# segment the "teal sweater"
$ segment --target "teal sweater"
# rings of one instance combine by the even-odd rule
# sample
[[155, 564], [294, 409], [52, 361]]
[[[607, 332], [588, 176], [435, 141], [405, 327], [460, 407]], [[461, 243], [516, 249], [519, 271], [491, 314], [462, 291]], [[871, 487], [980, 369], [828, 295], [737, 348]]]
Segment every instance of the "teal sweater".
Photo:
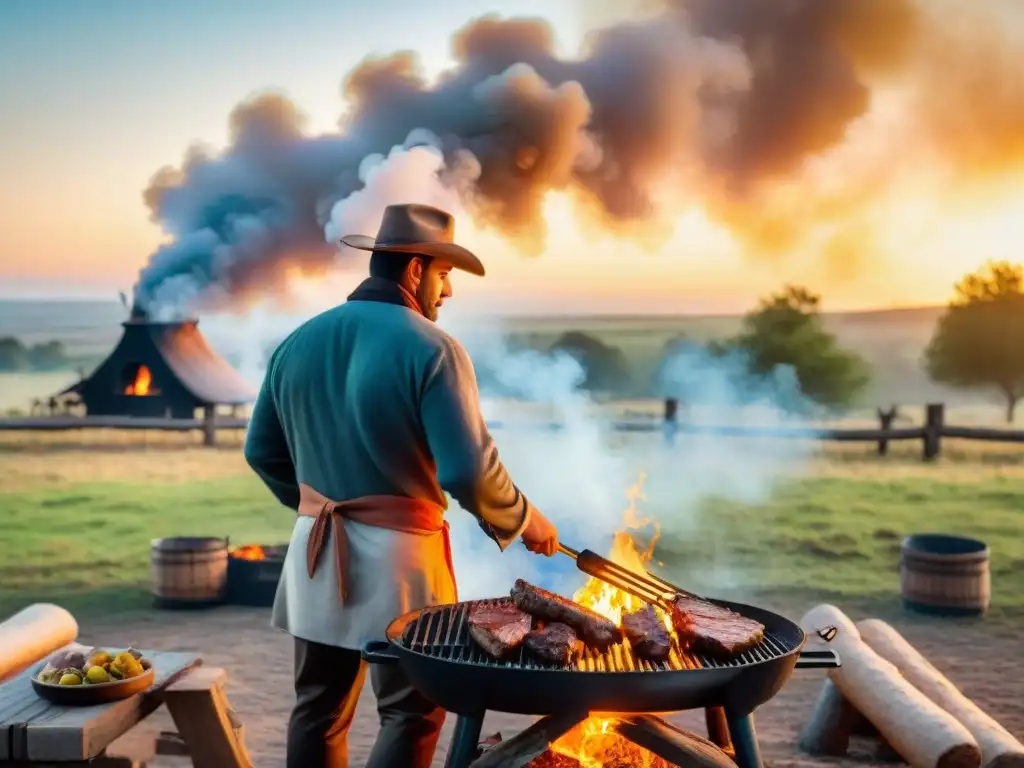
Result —
[[333, 500], [344, 501], [367, 495], [397, 495], [428, 500], [447, 507], [446, 492], [474, 517], [503, 550], [523, 532], [533, 506], [511, 481], [481, 415], [475, 374], [468, 354], [458, 342], [420, 314], [391, 298], [389, 285], [373, 277], [363, 285], [378, 290], [354, 293], [348, 302], [312, 318], [290, 335], [273, 354], [251, 418], [245, 445], [246, 460], [282, 504], [297, 510], [299, 482], [308, 484]]

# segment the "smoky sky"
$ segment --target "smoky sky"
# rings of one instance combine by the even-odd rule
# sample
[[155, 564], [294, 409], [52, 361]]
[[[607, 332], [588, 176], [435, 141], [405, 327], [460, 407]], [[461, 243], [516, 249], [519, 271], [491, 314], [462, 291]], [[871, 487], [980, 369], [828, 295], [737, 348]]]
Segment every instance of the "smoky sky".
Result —
[[[528, 256], [542, 250], [546, 235], [542, 204], [548, 190], [571, 190], [595, 224], [641, 233], [684, 205], [706, 202], [709, 210], [736, 233], [755, 242], [766, 225], [751, 202], [757, 191], [795, 177], [807, 159], [844, 143], [853, 124], [870, 110], [875, 87], [902, 80], [929, 84], [924, 103], [936, 105], [936, 133], [951, 148], [962, 144], [949, 138], [964, 133], [984, 137], [990, 125], [1000, 138], [1020, 135], [1012, 130], [1024, 112], [1024, 89], [1007, 84], [1015, 75], [991, 64], [1007, 47], [964, 43], [944, 63], [965, 83], [965, 67], [983, 73], [998, 101], [974, 89], [943, 92], [941, 77], [925, 76], [924, 61], [948, 27], [941, 18], [926, 18], [912, 0], [667, 0], [662, 14], [642, 22], [617, 24], [592, 33], [579, 57], [567, 60], [556, 57], [552, 30], [541, 20], [484, 17], [471, 21], [452, 38], [454, 69], [428, 84], [410, 52], [364, 61], [343, 79], [342, 91], [350, 107], [333, 135], [308, 136], [300, 109], [282, 95], [265, 95], [238, 105], [230, 115], [231, 143], [221, 154], [189, 150], [181, 167], [159, 170], [143, 194], [154, 218], [173, 239], [150, 257], [136, 289], [141, 300], [229, 300], [272, 294], [291, 270], [314, 272], [332, 267], [337, 247], [324, 239], [324, 227], [333, 204], [360, 188], [358, 165], [368, 154], [386, 153], [417, 128], [432, 132], [447, 157], [468, 149], [477, 159], [480, 171], [469, 206], [476, 223], [507, 236]], [[972, 99], [981, 120], [952, 120]]]

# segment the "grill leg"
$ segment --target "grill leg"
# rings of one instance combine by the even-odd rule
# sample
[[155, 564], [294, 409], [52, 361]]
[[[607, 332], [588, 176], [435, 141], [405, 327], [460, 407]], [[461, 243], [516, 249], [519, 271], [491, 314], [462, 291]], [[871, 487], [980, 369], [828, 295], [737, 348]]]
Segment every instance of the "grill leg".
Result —
[[445, 764], [445, 768], [468, 768], [476, 758], [484, 716], [468, 716], [460, 715], [457, 719]]
[[708, 735], [710, 741], [731, 757], [735, 756], [724, 707], [710, 707], [705, 709], [705, 717]]
[[754, 723], [753, 713], [740, 716], [733, 716], [726, 712], [725, 716], [733, 748], [733, 757], [739, 768], [763, 768]]

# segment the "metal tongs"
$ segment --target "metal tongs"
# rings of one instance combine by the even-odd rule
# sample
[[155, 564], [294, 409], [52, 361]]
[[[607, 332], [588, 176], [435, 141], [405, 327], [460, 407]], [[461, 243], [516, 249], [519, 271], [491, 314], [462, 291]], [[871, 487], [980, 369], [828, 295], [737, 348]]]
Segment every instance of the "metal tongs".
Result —
[[648, 572], [638, 573], [616, 563], [588, 549], [577, 550], [560, 543], [558, 551], [574, 560], [579, 570], [605, 582], [647, 603], [669, 612], [676, 597], [680, 596], [698, 599], [703, 599], [688, 591], [682, 589]]
[[[670, 614], [676, 598], [680, 596], [703, 600], [700, 596], [680, 588], [646, 571], [641, 574], [617, 564], [590, 550], [579, 551], [560, 543], [558, 551], [574, 560], [578, 569]], [[830, 650], [801, 650], [797, 666], [801, 668], [836, 668], [842, 665], [838, 654]], [[816, 632], [826, 642], [830, 642], [838, 631], [834, 626]]]

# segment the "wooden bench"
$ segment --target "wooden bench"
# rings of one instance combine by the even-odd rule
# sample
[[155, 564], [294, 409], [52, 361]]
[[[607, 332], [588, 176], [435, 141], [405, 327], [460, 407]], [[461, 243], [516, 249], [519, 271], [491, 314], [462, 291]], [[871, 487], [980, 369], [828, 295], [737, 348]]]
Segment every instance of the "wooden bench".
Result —
[[195, 653], [145, 652], [156, 670], [156, 680], [149, 691], [118, 702], [90, 707], [69, 707], [52, 704], [36, 696], [30, 682], [32, 667], [0, 686], [0, 766], [24, 768], [47, 766], [63, 768], [143, 768], [145, 762], [106, 755], [106, 748], [165, 703], [181, 734], [181, 739], [196, 768], [253, 768], [242, 741], [242, 727], [231, 709], [223, 689], [228, 675], [223, 669], [201, 667], [201, 659]]

